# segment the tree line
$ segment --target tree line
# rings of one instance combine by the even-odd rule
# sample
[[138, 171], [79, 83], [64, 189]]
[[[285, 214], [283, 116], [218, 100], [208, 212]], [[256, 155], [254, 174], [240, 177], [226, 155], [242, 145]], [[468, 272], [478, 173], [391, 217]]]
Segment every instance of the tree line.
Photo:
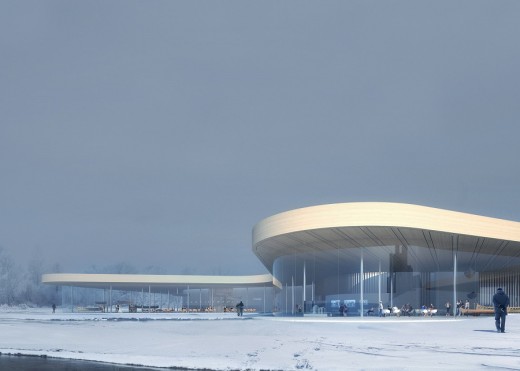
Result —
[[[39, 306], [47, 306], [57, 302], [59, 296], [58, 287], [41, 284], [41, 275], [45, 272], [46, 268], [43, 257], [37, 253], [32, 256], [25, 265], [21, 265], [2, 247], [0, 247], [0, 304], [12, 305], [25, 304]], [[59, 272], [60, 269], [59, 264], [55, 264], [48, 270]]]
[[[59, 263], [47, 264], [41, 253], [37, 252], [33, 253], [30, 259], [22, 264], [19, 264], [4, 248], [0, 246], [0, 305], [7, 305], [11, 306], [23, 304], [31, 306], [50, 306], [53, 304], [61, 303], [61, 288], [58, 286], [43, 284], [41, 282], [42, 275], [46, 273], [61, 273], [61, 268]], [[150, 266], [140, 269], [126, 263], [118, 263], [102, 267], [92, 265], [83, 271], [83, 273], [103, 273], [126, 274], [167, 274], [167, 271], [163, 268], [155, 266]]]

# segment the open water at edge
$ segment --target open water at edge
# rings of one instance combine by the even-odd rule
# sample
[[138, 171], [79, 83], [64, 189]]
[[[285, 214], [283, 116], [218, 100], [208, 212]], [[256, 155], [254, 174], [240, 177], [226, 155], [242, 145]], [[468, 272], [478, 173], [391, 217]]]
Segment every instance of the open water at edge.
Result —
[[[48, 358], [33, 356], [24, 356], [8, 355], [2, 354], [0, 357], [0, 371], [14, 370], [19, 371], [84, 371], [88, 370], [99, 371], [144, 371], [173, 370], [171, 369], [157, 368], [130, 366], [120, 365], [98, 362], [73, 360], [53, 358]], [[188, 371], [187, 369], [175, 368], [174, 371]]]

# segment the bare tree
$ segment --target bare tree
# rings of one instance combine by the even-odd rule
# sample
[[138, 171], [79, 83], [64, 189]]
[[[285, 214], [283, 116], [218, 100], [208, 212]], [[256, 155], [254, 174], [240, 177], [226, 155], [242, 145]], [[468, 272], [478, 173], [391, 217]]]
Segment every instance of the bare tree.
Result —
[[0, 246], [0, 302], [10, 305], [14, 304], [16, 299], [19, 282], [18, 278], [19, 276], [19, 272], [16, 266], [15, 262], [9, 254]]

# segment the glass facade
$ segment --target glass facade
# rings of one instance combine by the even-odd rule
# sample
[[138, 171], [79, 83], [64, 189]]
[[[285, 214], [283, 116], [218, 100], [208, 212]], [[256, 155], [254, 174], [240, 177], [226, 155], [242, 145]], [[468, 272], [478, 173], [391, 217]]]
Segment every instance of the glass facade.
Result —
[[[497, 287], [503, 287], [511, 299], [511, 306], [519, 306], [520, 280], [520, 249], [508, 250], [498, 248], [502, 242], [481, 239], [474, 249], [469, 250], [456, 240], [453, 244], [451, 238], [445, 238], [449, 243], [443, 246], [438, 244], [429, 247], [398, 245], [363, 247], [331, 248], [325, 249], [307, 244], [304, 249], [293, 246], [294, 253], [278, 257], [274, 261], [272, 268], [273, 277], [278, 287], [275, 297], [275, 311], [280, 314], [293, 315], [304, 313], [339, 315], [341, 304], [345, 305], [349, 316], [369, 315], [376, 312], [380, 300], [385, 307], [401, 307], [407, 304], [414, 308], [434, 306], [441, 313], [446, 313], [446, 302], [450, 302], [453, 311], [455, 301], [469, 302], [471, 310], [478, 304], [488, 306]], [[335, 240], [335, 246], [342, 245]]]
[[[456, 310], [456, 303], [464, 303], [467, 309], [484, 309], [492, 304], [492, 297], [498, 287], [502, 287], [510, 297], [511, 305], [520, 311], [520, 223], [415, 205], [388, 203], [346, 203], [322, 205], [288, 211], [264, 219], [253, 228], [253, 251], [272, 275], [272, 287], [269, 275], [258, 282], [266, 287], [249, 287], [244, 283], [235, 288], [228, 284], [206, 288], [175, 287], [176, 307], [203, 310], [206, 306], [221, 311], [241, 300], [255, 312], [272, 312], [282, 315], [339, 315], [346, 309], [349, 316], [377, 314], [380, 302], [386, 308], [433, 308], [438, 313], [445, 313], [448, 302], [453, 315]], [[130, 296], [129, 302], [155, 303], [151, 293], [144, 288], [139, 296]], [[152, 290], [162, 298], [168, 285], [164, 283]]]
[[107, 288], [103, 289], [78, 287], [61, 287], [62, 310], [74, 312], [115, 312], [118, 305], [121, 312], [127, 312], [134, 308], [138, 312], [151, 310], [159, 312], [223, 312], [234, 309], [236, 304], [240, 301], [244, 302], [246, 312], [261, 313], [273, 311], [274, 287], [243, 287], [189, 288], [188, 286], [167, 288], [161, 287], [143, 287], [139, 290], [119, 290]]

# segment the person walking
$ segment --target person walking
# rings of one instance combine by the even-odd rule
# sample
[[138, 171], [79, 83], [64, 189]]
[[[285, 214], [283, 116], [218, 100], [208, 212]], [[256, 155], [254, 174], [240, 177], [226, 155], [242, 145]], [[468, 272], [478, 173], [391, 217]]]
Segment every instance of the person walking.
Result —
[[379, 305], [378, 307], [379, 313], [379, 317], [382, 317], [383, 315], [383, 305], [382, 301], [379, 301]]
[[449, 301], [447, 301], [445, 305], [446, 309], [446, 316], [450, 316], [450, 313], [451, 305]]
[[507, 314], [507, 309], [510, 303], [510, 299], [505, 293], [502, 288], [498, 288], [496, 292], [493, 297], [493, 301], [495, 317], [495, 323], [497, 332], [504, 333], [505, 331], [505, 322]]
[[237, 316], [243, 316], [243, 309], [244, 305], [242, 301], [240, 301], [236, 306], [237, 312]]

